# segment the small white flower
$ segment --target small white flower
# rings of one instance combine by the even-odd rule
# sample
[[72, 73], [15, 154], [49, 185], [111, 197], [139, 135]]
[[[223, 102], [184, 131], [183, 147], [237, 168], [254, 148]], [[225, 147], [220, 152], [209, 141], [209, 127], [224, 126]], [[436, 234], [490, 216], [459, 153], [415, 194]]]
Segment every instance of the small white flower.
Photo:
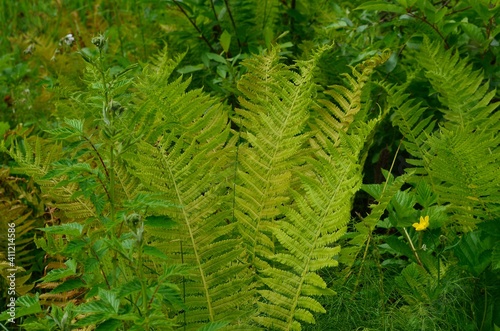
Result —
[[425, 251], [427, 250], [426, 244], [423, 244], [422, 246], [422, 250]]
[[32, 54], [34, 52], [35, 48], [35, 44], [31, 44], [22, 52], [25, 54]]
[[71, 46], [75, 40], [74, 36], [70, 33], [71, 34], [68, 34], [60, 40], [61, 45], [63, 43], [64, 43], [68, 46]]

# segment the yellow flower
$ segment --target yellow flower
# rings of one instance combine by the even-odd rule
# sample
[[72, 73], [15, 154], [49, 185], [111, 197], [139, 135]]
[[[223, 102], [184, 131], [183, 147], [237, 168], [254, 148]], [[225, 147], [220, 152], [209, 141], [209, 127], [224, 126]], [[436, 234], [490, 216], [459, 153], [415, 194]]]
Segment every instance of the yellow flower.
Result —
[[412, 226], [414, 227], [416, 231], [422, 231], [426, 229], [429, 225], [429, 216], [422, 217], [422, 215], [420, 218], [420, 222], [418, 223], [413, 223]]

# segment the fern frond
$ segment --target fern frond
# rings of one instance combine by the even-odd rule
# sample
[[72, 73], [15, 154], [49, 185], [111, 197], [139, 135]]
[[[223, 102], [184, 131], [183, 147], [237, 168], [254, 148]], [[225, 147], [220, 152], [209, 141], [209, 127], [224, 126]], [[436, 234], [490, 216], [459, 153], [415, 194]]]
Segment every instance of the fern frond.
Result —
[[425, 70], [425, 74], [435, 90], [439, 93], [438, 98], [445, 107], [441, 109], [447, 122], [447, 126], [454, 125], [462, 127], [467, 127], [473, 130], [493, 130], [497, 131], [499, 128], [498, 122], [500, 115], [495, 111], [499, 103], [494, 104], [490, 104], [495, 95], [495, 91], [489, 91], [489, 84], [483, 84], [484, 76], [480, 71], [473, 70], [472, 65], [461, 59], [458, 52], [444, 51], [440, 44], [432, 44], [428, 38], [424, 38], [424, 41], [422, 49], [418, 56], [419, 62]]
[[[36, 228], [43, 226], [44, 220], [44, 207], [38, 195], [38, 190], [33, 186], [33, 182], [12, 176], [8, 168], [1, 168], [0, 173], [0, 275], [0, 283], [3, 288], [7, 288], [10, 281], [7, 277], [15, 270], [16, 293], [23, 295], [31, 291], [34, 286], [34, 282], [30, 281], [32, 274], [38, 271], [39, 260], [41, 257], [41, 252], [36, 247], [33, 239]], [[7, 299], [7, 290], [4, 294], [0, 294], [0, 300]], [[15, 237], [11, 236], [15, 233]]]
[[[228, 1], [234, 18], [237, 30], [236, 31], [237, 36], [247, 37], [249, 39], [252, 37], [259, 36], [263, 37], [266, 32], [272, 32], [276, 33], [275, 28], [278, 18], [280, 2], [269, 0], [246, 1], [236, 0]], [[256, 42], [253, 40], [244, 40], [247, 42]]]
[[360, 183], [359, 170], [357, 165], [351, 163], [341, 164], [332, 164], [331, 160], [322, 158], [318, 160], [308, 160], [317, 169], [322, 169], [321, 174], [325, 175], [316, 180], [306, 177], [302, 177], [305, 196], [297, 192], [293, 193], [297, 209], [287, 209], [285, 213], [286, 219], [277, 223], [274, 233], [285, 251], [274, 255], [273, 260], [277, 262], [280, 267], [268, 268], [263, 273], [263, 283], [269, 287], [272, 291], [260, 291], [261, 295], [270, 302], [265, 304], [260, 303], [263, 316], [256, 321], [270, 329], [285, 330], [300, 330], [299, 321], [314, 323], [312, 312], [325, 312], [321, 305], [313, 297], [318, 295], [333, 294], [331, 290], [327, 289], [326, 284], [316, 272], [320, 269], [338, 264], [337, 257], [340, 250], [339, 246], [331, 246], [345, 233], [345, 227], [350, 218], [351, 206], [350, 202]]
[[498, 173], [498, 157], [496, 151], [500, 141], [498, 137], [500, 114], [497, 110], [499, 103], [491, 103], [495, 91], [488, 92], [488, 84], [483, 84], [483, 75], [476, 71], [455, 53], [443, 50], [440, 44], [432, 44], [426, 38], [418, 57], [433, 89], [438, 92], [438, 98], [442, 105], [440, 110], [444, 115], [440, 130], [436, 130], [434, 119], [425, 116], [425, 109], [410, 101], [404, 102], [405, 94], [400, 92], [392, 94], [396, 110], [395, 122], [406, 137], [405, 145], [414, 159], [407, 161], [415, 167], [416, 174], [424, 176], [438, 196], [438, 202], [442, 205], [446, 205], [452, 220], [463, 226], [465, 230], [469, 230], [482, 220], [492, 219], [500, 207], [498, 203], [500, 196], [497, 189], [500, 184]]
[[[153, 59], [150, 65], [144, 68], [142, 78], [136, 83], [138, 88], [144, 90], [148, 89], [148, 93], [137, 97], [140, 99], [135, 102], [139, 105], [135, 111], [131, 121], [127, 123], [130, 129], [137, 133], [137, 136], [143, 136], [147, 141], [152, 137], [158, 137], [164, 127], [157, 124], [178, 123], [178, 118], [173, 115], [178, 112], [174, 110], [183, 105], [179, 103], [184, 99], [174, 97], [185, 92], [190, 83], [190, 78], [184, 81], [179, 77], [175, 82], [169, 85], [169, 81], [175, 69], [185, 54], [177, 56], [174, 60], [168, 55], [166, 47], [163, 52], [157, 57]], [[164, 109], [164, 111], [152, 111], [153, 108], [158, 109]], [[157, 132], [150, 129], [158, 127]], [[166, 95], [172, 96], [166, 99]], [[170, 114], [166, 118], [165, 114]]]
[[318, 100], [315, 109], [316, 116], [312, 118], [311, 124], [315, 133], [316, 139], [323, 148], [325, 148], [329, 139], [335, 146], [339, 146], [340, 132], [347, 132], [354, 120], [356, 115], [361, 111], [364, 105], [362, 98], [363, 89], [375, 67], [385, 62], [389, 57], [391, 53], [385, 52], [368, 60], [352, 69], [352, 75], [344, 75], [347, 82], [347, 86], [335, 85], [323, 93], [333, 99], [322, 98]]
[[37, 137], [36, 138], [24, 139], [12, 146], [8, 154], [17, 162], [18, 167], [12, 169], [12, 173], [15, 174], [20, 173], [25, 174], [36, 179], [43, 177], [50, 169], [50, 165], [61, 153], [62, 146], [55, 144], [49, 144], [41, 138]]
[[[339, 106], [325, 102], [326, 109], [314, 118], [311, 125], [315, 128], [314, 137], [310, 139], [313, 154], [305, 160], [310, 167], [298, 175], [301, 180], [301, 188], [291, 188], [294, 205], [281, 208], [285, 216], [270, 227], [279, 244], [272, 256], [272, 265], [262, 271], [262, 282], [268, 287], [258, 291], [264, 299], [259, 304], [261, 314], [255, 320], [267, 329], [286, 330], [301, 330], [300, 322], [315, 323], [313, 313], [326, 311], [314, 297], [334, 293], [317, 273], [321, 269], [338, 265], [340, 246], [334, 245], [346, 230], [346, 226], [349, 221], [354, 195], [360, 187], [362, 178], [362, 170], [359, 157], [369, 136], [375, 127], [376, 121], [365, 123], [353, 119], [362, 107], [361, 95], [363, 87], [374, 67], [381, 62], [373, 61], [372, 65], [368, 62], [360, 74], [358, 71], [348, 78], [352, 89], [337, 87], [335, 93], [331, 94]], [[323, 119], [329, 123], [338, 123], [332, 127], [321, 124]], [[295, 171], [302, 171], [296, 167]]]
[[241, 136], [246, 141], [238, 148], [238, 168], [236, 177], [235, 200], [234, 212], [250, 262], [259, 269], [265, 266], [264, 258], [269, 258], [274, 251], [271, 231], [273, 220], [282, 213], [279, 208], [288, 202], [288, 191], [292, 182], [292, 171], [302, 162], [300, 154], [305, 145], [307, 137], [304, 130], [309, 114], [309, 109], [314, 91], [312, 72], [316, 64], [316, 59], [301, 64], [299, 73], [294, 72], [291, 68], [281, 64], [277, 49], [273, 49], [267, 56], [254, 57], [244, 63], [249, 73], [243, 76], [238, 85], [242, 95], [239, 100], [242, 107], [235, 112], [240, 116], [233, 121], [241, 125]]
[[413, 158], [407, 160], [408, 163], [416, 167], [415, 172], [421, 174], [424, 166], [423, 155], [428, 151], [428, 146], [425, 141], [431, 136], [435, 129], [437, 120], [432, 117], [426, 115], [427, 108], [421, 106], [421, 103], [416, 103], [414, 100], [408, 99], [410, 94], [404, 93], [404, 86], [393, 86], [387, 89], [389, 95], [390, 107], [394, 109], [395, 113], [393, 119], [393, 123], [397, 125], [404, 138], [402, 142], [404, 147]]
[[45, 141], [41, 138], [37, 137], [34, 139], [26, 139], [11, 148], [9, 155], [16, 161], [17, 165], [13, 170], [13, 173], [19, 173], [29, 175], [41, 188], [43, 197], [47, 206], [56, 206], [60, 210], [70, 219], [85, 219], [96, 214], [95, 208], [91, 201], [82, 196], [75, 197], [75, 193], [79, 191], [78, 184], [74, 182], [70, 183], [65, 181], [67, 177], [63, 176], [48, 179], [44, 178], [53, 168], [52, 163], [59, 158], [63, 153], [61, 144]]
[[[188, 330], [195, 330], [209, 322], [227, 321], [245, 324], [238, 319], [244, 319], [245, 309], [252, 301], [252, 292], [248, 285], [248, 278], [242, 276], [248, 270], [242, 262], [244, 251], [239, 240], [232, 238], [235, 223], [230, 223], [230, 211], [223, 196], [226, 191], [225, 178], [229, 175], [230, 155], [234, 152], [229, 140], [228, 111], [201, 90], [185, 91], [188, 83], [180, 80], [168, 83], [168, 66], [148, 68], [147, 75], [138, 86], [139, 92], [148, 102], [140, 107], [151, 133], [146, 134], [133, 153], [124, 155], [130, 171], [140, 179], [145, 188], [162, 196], [175, 205], [166, 205], [163, 212], [179, 225], [169, 233], [160, 235], [162, 240], [155, 239], [156, 233], [147, 234], [155, 247], [161, 249], [176, 262], [183, 263], [193, 266], [182, 287], [186, 310], [177, 320]], [[144, 130], [138, 126], [137, 131]]]
[[499, 142], [498, 137], [488, 134], [475, 133], [471, 134], [463, 129], [449, 130], [443, 129], [440, 133], [431, 137], [428, 142], [430, 149], [424, 156], [427, 161], [426, 170], [429, 174], [429, 178], [437, 195], [440, 204], [449, 205], [448, 209], [453, 213], [451, 219], [469, 229], [482, 220], [493, 220], [500, 209], [500, 194], [498, 188], [500, 184], [499, 171], [500, 157], [494, 151], [498, 148]]

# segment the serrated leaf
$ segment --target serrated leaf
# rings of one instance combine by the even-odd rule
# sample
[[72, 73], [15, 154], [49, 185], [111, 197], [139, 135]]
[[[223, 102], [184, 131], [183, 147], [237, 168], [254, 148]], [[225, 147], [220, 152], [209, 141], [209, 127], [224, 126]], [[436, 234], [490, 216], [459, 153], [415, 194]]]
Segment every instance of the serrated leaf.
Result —
[[118, 293], [118, 297], [122, 298], [139, 291], [142, 289], [142, 285], [140, 281], [137, 279], [135, 279], [131, 281], [124, 284], [119, 287]]
[[122, 322], [118, 320], [114, 319], [109, 319], [100, 324], [96, 327], [95, 331], [112, 331], [116, 330], [120, 327], [122, 326]]
[[177, 72], [181, 74], [187, 74], [193, 72], [199, 71], [204, 69], [205, 66], [202, 64], [198, 64], [200, 65], [188, 65], [178, 69]]
[[[34, 297], [30, 295], [25, 295], [17, 298], [15, 302], [16, 304], [15, 316], [18, 318], [24, 316], [37, 314], [42, 312], [41, 306], [39, 302], [39, 297], [37, 293]], [[8, 313], [7, 309], [2, 308], [3, 312], [0, 315], [0, 321], [4, 321], [12, 317]]]
[[211, 53], [205, 53], [205, 54], [209, 59], [217, 62], [222, 64], [226, 64], [226, 60], [221, 56], [219, 54]]
[[465, 22], [461, 22], [461, 26], [464, 32], [474, 41], [480, 44], [484, 43], [486, 41], [486, 37], [481, 28], [473, 24]]
[[52, 234], [58, 234], [70, 236], [80, 236], [82, 233], [83, 229], [83, 225], [78, 223], [66, 223], [66, 224], [51, 226], [44, 228], [38, 228], [38, 230], [44, 231], [44, 232]]
[[167, 259], [167, 255], [157, 248], [152, 246], [146, 245], [143, 248], [143, 253], [146, 255], [148, 255], [152, 256], [165, 260]]
[[53, 136], [54, 139], [59, 140], [64, 140], [69, 138], [76, 137], [80, 136], [80, 133], [72, 128], [62, 127], [64, 128], [58, 128], [50, 130], [46, 130], [46, 132]]
[[145, 226], [155, 227], [159, 228], [170, 229], [174, 228], [177, 224], [173, 219], [165, 215], [161, 215], [163, 216], [150, 216], [146, 217], [145, 222]]
[[80, 279], [79, 278], [77, 279], [70, 279], [66, 281], [59, 285], [50, 292], [50, 293], [55, 294], [66, 292], [73, 290], [78, 288], [85, 287], [86, 284]]
[[115, 313], [118, 313], [120, 302], [120, 301], [117, 297], [115, 292], [113, 291], [108, 290], [100, 288], [99, 289], [99, 295], [103, 301], [107, 303], [113, 308]]
[[63, 268], [52, 270], [44, 277], [43, 277], [39, 280], [46, 282], [50, 282], [58, 280], [64, 278], [76, 275], [76, 262], [73, 260], [69, 260], [64, 263], [68, 267], [64, 269]]
[[115, 309], [105, 302], [101, 300], [102, 301], [93, 301], [82, 304], [78, 306], [75, 310], [77, 312], [81, 314], [93, 314], [106, 315], [113, 314]]

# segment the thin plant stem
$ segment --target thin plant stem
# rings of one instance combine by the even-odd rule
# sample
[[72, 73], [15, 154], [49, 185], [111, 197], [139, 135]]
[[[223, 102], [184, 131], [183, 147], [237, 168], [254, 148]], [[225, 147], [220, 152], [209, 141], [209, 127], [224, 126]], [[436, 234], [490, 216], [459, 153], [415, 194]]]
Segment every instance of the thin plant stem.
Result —
[[214, 4], [214, 0], [210, 0], [210, 4], [215, 21], [219, 24], [218, 16], [216, 11], [215, 8]]
[[423, 267], [423, 265], [414, 246], [412, 241], [406, 229], [407, 228], [403, 228], [404, 233], [410, 245], [412, 251], [417, 260], [418, 264], [422, 267]]
[[242, 47], [241, 44], [240, 39], [239, 39], [235, 22], [229, 5], [228, 0], [224, 0], [225, 5], [227, 9], [228, 14], [230, 18], [231, 23], [235, 32], [235, 34], [237, 41], [240, 52]]
[[211, 52], [214, 53], [216, 52], [208, 40], [203, 34], [201, 30], [197, 25], [189, 16], [181, 5], [180, 6], [177, 0], [172, 1], [175, 3], [175, 4], [189, 21], [191, 24], [197, 31], [200, 35], [200, 36], [210, 49]]
[[408, 12], [408, 15], [412, 17], [416, 18], [420, 20], [431, 27], [440, 37], [443, 41], [446, 49], [449, 49], [450, 47], [446, 39], [435, 25], [436, 24], [432, 24], [424, 17], [419, 16], [414, 14], [410, 12]]
[[147, 296], [147, 292], [146, 281], [143, 268], [143, 258], [142, 249], [143, 251], [142, 238], [138, 243], [138, 265], [137, 265], [139, 273], [139, 278], [141, 283], [142, 301], [142, 307], [145, 317], [146, 315], [146, 320], [145, 329], [149, 331], [149, 322], [148, 315], [147, 313], [149, 304]]
[[109, 173], [107, 168], [102, 157], [94, 145], [91, 141], [90, 139], [85, 136], [82, 136], [90, 145], [96, 154], [100, 161], [101, 165], [102, 165], [104, 170], [106, 174], [106, 176], [109, 180]]

